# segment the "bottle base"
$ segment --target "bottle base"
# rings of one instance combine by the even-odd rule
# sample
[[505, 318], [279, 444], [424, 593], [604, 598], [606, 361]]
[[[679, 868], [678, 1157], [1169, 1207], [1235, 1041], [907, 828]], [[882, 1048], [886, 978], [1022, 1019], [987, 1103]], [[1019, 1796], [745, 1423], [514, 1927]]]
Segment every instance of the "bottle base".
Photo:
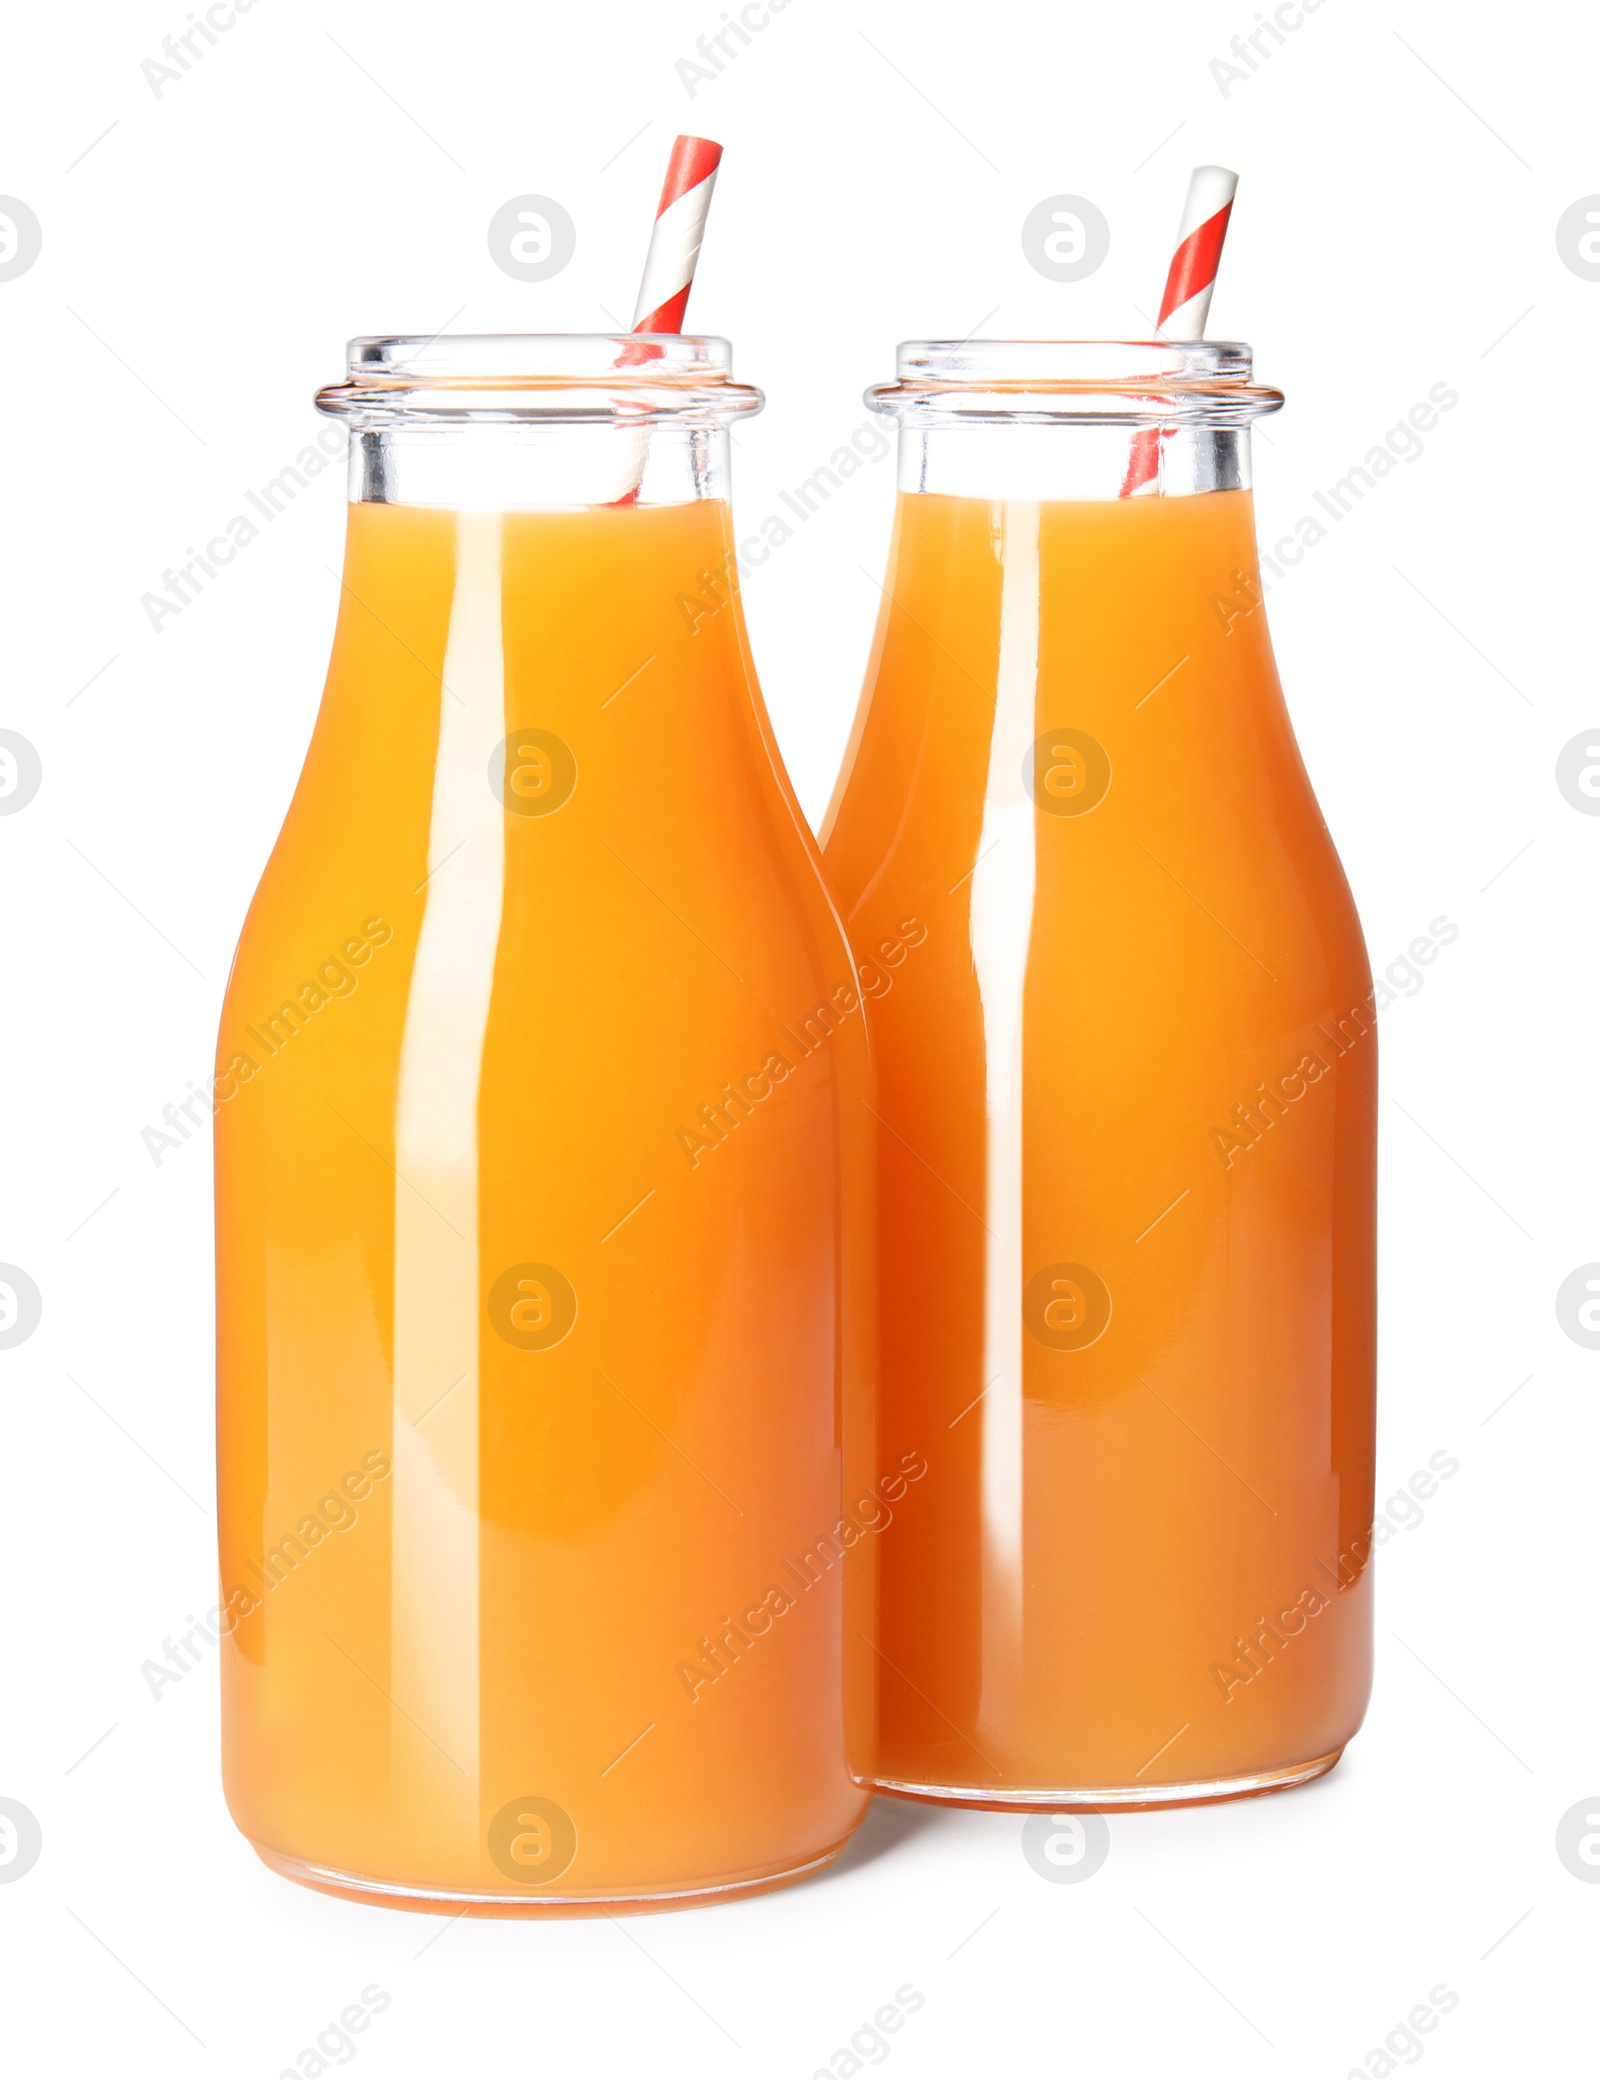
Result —
[[993, 1789], [956, 1787], [914, 1783], [878, 1776], [864, 1780], [875, 1790], [888, 1796], [930, 1804], [996, 1811], [1033, 1810], [1158, 1810], [1249, 1798], [1302, 1785], [1330, 1772], [1344, 1753], [1343, 1744], [1319, 1757], [1273, 1770], [1227, 1778], [1199, 1780], [1187, 1783], [1141, 1786]]
[[412, 1886], [322, 1866], [251, 1841], [255, 1854], [274, 1872], [306, 1887], [355, 1902], [424, 1913], [464, 1910], [476, 1918], [555, 1918], [659, 1912], [749, 1898], [808, 1878], [836, 1861], [849, 1842], [848, 1835], [821, 1854], [798, 1864], [768, 1870], [724, 1883], [628, 1893], [518, 1894]]

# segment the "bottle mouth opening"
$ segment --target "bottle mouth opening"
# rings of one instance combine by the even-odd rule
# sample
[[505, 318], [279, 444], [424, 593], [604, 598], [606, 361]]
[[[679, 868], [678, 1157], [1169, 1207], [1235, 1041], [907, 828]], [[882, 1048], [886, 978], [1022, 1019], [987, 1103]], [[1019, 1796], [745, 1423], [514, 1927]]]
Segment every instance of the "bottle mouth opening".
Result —
[[867, 390], [866, 401], [873, 410], [923, 423], [1013, 420], [1171, 425], [1184, 422], [1244, 423], [1282, 407], [1283, 393], [1254, 383], [1251, 346], [1231, 341], [1172, 342], [1157, 340], [967, 340], [902, 342], [897, 353], [897, 381]]
[[317, 407], [360, 430], [405, 424], [447, 426], [471, 422], [598, 423], [622, 418], [639, 425], [671, 418], [691, 425], [716, 426], [762, 409], [761, 391], [732, 381], [729, 341], [711, 335], [581, 334], [370, 336], [350, 341], [346, 378], [317, 393]]

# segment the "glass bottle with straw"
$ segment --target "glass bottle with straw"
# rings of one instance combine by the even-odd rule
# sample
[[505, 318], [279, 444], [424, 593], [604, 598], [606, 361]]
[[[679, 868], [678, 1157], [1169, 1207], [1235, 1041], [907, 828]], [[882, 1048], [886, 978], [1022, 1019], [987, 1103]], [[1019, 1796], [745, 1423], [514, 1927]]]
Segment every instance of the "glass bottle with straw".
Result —
[[[927, 920], [928, 943], [873, 1012], [880, 1134], [881, 1455], [926, 1449], [927, 1486], [881, 1549], [879, 1788], [917, 1799], [1052, 1808], [1157, 1805], [1235, 1797], [1303, 1782], [1331, 1768], [1363, 1718], [1371, 1669], [1376, 1039], [1370, 974], [1357, 915], [1294, 742], [1262, 610], [1250, 488], [1250, 425], [1283, 399], [1254, 383], [1248, 347], [1201, 339], [1235, 178], [1197, 169], [1154, 342], [913, 341], [868, 403], [899, 423], [899, 508], [876, 640], [850, 752], [823, 831], [826, 871], [854, 942], [871, 946], [907, 913]], [[1062, 1837], [1064, 1857], [1090, 1853], [1083, 1827]]]
[[221, 1020], [217, 1094], [219, 1465], [225, 1779], [234, 1819], [269, 1865], [311, 1886], [392, 1904], [515, 1913], [654, 1907], [760, 1891], [828, 1863], [862, 1817], [871, 1748], [872, 1537], [834, 1534], [886, 1511], [871, 1448], [870, 1085], [859, 983], [765, 717], [741, 612], [728, 502], [728, 426], [763, 400], [732, 379], [727, 343], [680, 328], [718, 148], [680, 139], [652, 246], [641, 334], [357, 339], [346, 378], [318, 398], [352, 435], [348, 546], [328, 685], [299, 785], [244, 926]]

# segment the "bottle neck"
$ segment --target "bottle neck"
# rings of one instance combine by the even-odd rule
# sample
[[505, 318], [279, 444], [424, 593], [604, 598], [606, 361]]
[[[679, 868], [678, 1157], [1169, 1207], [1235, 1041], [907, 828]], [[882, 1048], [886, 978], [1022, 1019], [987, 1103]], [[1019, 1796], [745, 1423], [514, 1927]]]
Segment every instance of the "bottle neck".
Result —
[[1008, 420], [940, 424], [906, 416], [899, 427], [898, 485], [904, 492], [934, 492], [956, 497], [1045, 501], [1099, 501], [1130, 497], [1186, 497], [1215, 491], [1249, 489], [1252, 480], [1249, 425], [1192, 423], [1167, 426], [1139, 426], [1107, 420], [1093, 422]]
[[1238, 342], [965, 340], [901, 343], [895, 382], [868, 390], [868, 405], [897, 418], [900, 429], [900, 488], [974, 498], [1043, 502], [1083, 502], [1184, 497], [1250, 487], [1249, 425], [1282, 404], [1281, 393], [1253, 382], [1250, 348]]
[[729, 498], [729, 441], [725, 427], [618, 416], [564, 423], [558, 419], [466, 420], [454, 426], [407, 425], [403, 417], [385, 426], [352, 429], [349, 458], [349, 496], [353, 503], [393, 504], [470, 511], [569, 510], [620, 505], [655, 507]]

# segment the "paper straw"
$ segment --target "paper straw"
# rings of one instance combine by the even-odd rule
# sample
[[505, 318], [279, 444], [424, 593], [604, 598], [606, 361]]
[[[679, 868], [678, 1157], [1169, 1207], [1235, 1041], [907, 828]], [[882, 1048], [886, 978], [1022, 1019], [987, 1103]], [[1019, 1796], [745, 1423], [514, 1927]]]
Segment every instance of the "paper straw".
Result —
[[[617, 367], [640, 366], [659, 356], [662, 350], [645, 335], [677, 334], [682, 330], [722, 147], [706, 139], [680, 134], [674, 142], [654, 222], [632, 327], [636, 339], [618, 352]], [[628, 507], [638, 502], [646, 454], [646, 434], [624, 431], [621, 452], [627, 487], [611, 504]]]
[[[1193, 169], [1155, 332], [1159, 341], [1198, 342], [1203, 336], [1238, 181], [1236, 172], [1210, 164]], [[1159, 467], [1159, 428], [1143, 428], [1135, 438], [1121, 494], [1128, 497], [1157, 478]]]
[[1156, 337], [1174, 342], [1202, 340], [1238, 180], [1237, 173], [1217, 166], [1199, 166], [1193, 172], [1159, 314]]
[[679, 135], [674, 142], [656, 215], [632, 326], [633, 333], [680, 333], [682, 328], [722, 149], [721, 145], [698, 137]]

